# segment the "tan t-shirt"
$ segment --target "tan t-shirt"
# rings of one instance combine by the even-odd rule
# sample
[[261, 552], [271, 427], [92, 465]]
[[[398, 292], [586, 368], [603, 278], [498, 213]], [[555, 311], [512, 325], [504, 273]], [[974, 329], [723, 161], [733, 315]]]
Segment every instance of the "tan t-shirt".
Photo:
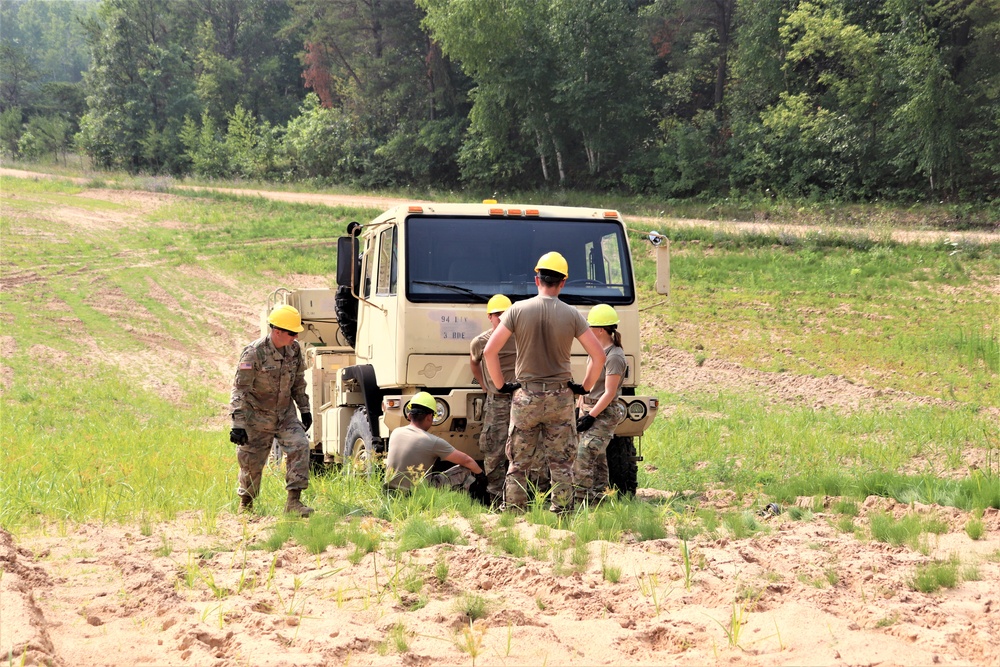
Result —
[[444, 440], [410, 424], [393, 430], [390, 436], [386, 461], [386, 475], [393, 473], [391, 477], [387, 477], [385, 485], [391, 488], [411, 489], [412, 481], [428, 473], [439, 458], [443, 460], [456, 450]]
[[[623, 348], [612, 345], [605, 349], [606, 357], [606, 361], [599, 377], [588, 396], [589, 399], [593, 401], [599, 400], [605, 391], [606, 385], [606, 375], [619, 375], [623, 380], [627, 370], [627, 363]], [[621, 396], [621, 389], [623, 382], [620, 381], [615, 395], [615, 399]]]
[[[493, 384], [491, 376], [483, 363], [483, 351], [493, 331], [492, 327], [476, 336], [470, 346], [470, 353], [473, 361], [481, 365], [485, 383], [484, 390], [489, 394], [497, 394], [497, 388]], [[513, 335], [500, 350], [499, 357], [502, 374], [504, 382], [515, 382], [516, 343]]]
[[501, 316], [501, 323], [511, 331], [516, 342], [516, 379], [521, 382], [535, 381], [539, 382], [568, 381], [572, 380], [571, 363], [571, 352], [573, 341], [588, 330], [589, 326], [585, 318], [578, 310], [555, 297], [539, 295], [516, 303]]

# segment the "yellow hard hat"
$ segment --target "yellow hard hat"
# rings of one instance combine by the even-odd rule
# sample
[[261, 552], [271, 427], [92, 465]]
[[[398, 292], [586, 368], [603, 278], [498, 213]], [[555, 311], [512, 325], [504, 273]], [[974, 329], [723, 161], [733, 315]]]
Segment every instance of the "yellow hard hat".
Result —
[[588, 323], [591, 327], [601, 327], [617, 325], [620, 320], [615, 310], [612, 306], [605, 304], [597, 304], [589, 312], [587, 319]]
[[487, 314], [501, 313], [510, 308], [512, 304], [511, 300], [506, 296], [502, 294], [497, 294], [489, 299], [487, 306]]
[[558, 273], [568, 277], [568, 264], [565, 258], [558, 252], [552, 251], [543, 255], [536, 264], [535, 271], [543, 269]]
[[272, 310], [268, 318], [269, 324], [285, 330], [298, 333], [303, 331], [304, 329], [301, 323], [301, 318], [298, 310], [291, 306], [287, 305], [279, 305]]
[[433, 396], [426, 392], [422, 391], [413, 396], [408, 403], [408, 407], [420, 406], [432, 412], [437, 412], [437, 403]]

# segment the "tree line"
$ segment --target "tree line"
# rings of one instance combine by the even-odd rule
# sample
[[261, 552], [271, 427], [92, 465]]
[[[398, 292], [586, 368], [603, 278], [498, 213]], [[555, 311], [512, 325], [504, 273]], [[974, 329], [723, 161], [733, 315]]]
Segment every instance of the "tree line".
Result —
[[99, 166], [141, 172], [389, 186], [610, 189], [667, 198], [738, 194], [868, 201], [875, 199], [985, 201], [1000, 197], [1000, 0], [358, 0], [1, 0], [0, 13], [0, 144], [7, 154], [32, 158], [77, 149]]

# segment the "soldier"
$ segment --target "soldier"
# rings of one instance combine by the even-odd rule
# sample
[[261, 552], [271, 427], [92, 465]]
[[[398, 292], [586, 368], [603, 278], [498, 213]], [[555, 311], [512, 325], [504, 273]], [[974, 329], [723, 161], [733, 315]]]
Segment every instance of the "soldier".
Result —
[[[475, 480], [474, 476], [483, 473], [482, 468], [468, 455], [453, 448], [448, 442], [428, 432], [437, 409], [435, 399], [428, 392], [418, 392], [408, 403], [410, 425], [394, 429], [390, 436], [386, 461], [386, 487], [391, 489], [408, 490], [423, 476], [427, 476], [432, 485], [443, 487], [460, 487], [468, 489]], [[442, 473], [428, 474], [438, 459], [457, 464]]]
[[[614, 308], [606, 304], [598, 304], [590, 310], [587, 321], [606, 354], [606, 358], [597, 381], [589, 393], [579, 398], [579, 405], [582, 416], [578, 419], [576, 429], [579, 434], [579, 442], [573, 470], [573, 479], [576, 504], [599, 502], [609, 484], [606, 450], [617, 426], [624, 420], [626, 412], [625, 404], [620, 400], [622, 379], [627, 375], [627, 364], [617, 326], [620, 320]], [[588, 362], [588, 372], [595, 361], [591, 358]]]
[[487, 316], [492, 327], [474, 338], [470, 346], [470, 370], [487, 395], [483, 418], [483, 427], [479, 442], [484, 458], [484, 466], [487, 479], [487, 491], [492, 505], [499, 502], [502, 497], [508, 462], [505, 449], [508, 435], [512, 394], [514, 389], [516, 348], [515, 342], [512, 337], [499, 352], [503, 383], [499, 388], [494, 385], [488, 373], [484, 373], [482, 361], [483, 351], [491, 335], [500, 322], [501, 315], [512, 305], [510, 299], [504, 295], [498, 294], [491, 297], [487, 305]]
[[[301, 502], [301, 492], [308, 487], [309, 463], [309, 442], [304, 432], [311, 427], [312, 421], [304, 374], [305, 359], [296, 338], [303, 329], [299, 312], [291, 306], [281, 305], [274, 308], [268, 316], [269, 334], [247, 346], [241, 356], [236, 373], [231, 398], [232, 427], [229, 440], [237, 445], [237, 457], [239, 466], [238, 491], [241, 511], [250, 511], [260, 489], [262, 471], [271, 449], [272, 441], [276, 439], [285, 453], [287, 499], [284, 512], [307, 517], [315, 511]], [[296, 404], [302, 420], [296, 414]]]
[[[484, 350], [487, 369], [495, 385], [504, 386], [499, 353], [511, 336], [515, 337], [517, 353], [515, 374], [520, 387], [512, 394], [511, 427], [507, 446], [510, 463], [505, 483], [504, 508], [524, 510], [527, 499], [526, 473], [531, 471], [535, 461], [542, 457], [547, 465], [551, 482], [552, 511], [562, 513], [570, 509], [573, 501], [572, 468], [576, 451], [573, 394], [584, 394], [595, 382], [606, 357], [603, 349], [581, 313], [557, 298], [568, 275], [568, 263], [559, 252], [549, 252], [542, 256], [535, 267], [537, 296], [517, 303], [505, 312]], [[578, 340], [594, 361], [581, 385], [572, 382], [571, 351], [574, 338]]]

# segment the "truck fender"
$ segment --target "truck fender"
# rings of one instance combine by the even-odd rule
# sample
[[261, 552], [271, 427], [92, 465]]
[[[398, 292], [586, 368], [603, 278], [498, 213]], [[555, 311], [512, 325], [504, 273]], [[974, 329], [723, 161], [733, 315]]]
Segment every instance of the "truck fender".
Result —
[[382, 404], [382, 395], [377, 382], [373, 366], [369, 364], [344, 367], [341, 372], [344, 378], [354, 380], [360, 389], [362, 395], [373, 437], [373, 444], [376, 452], [384, 451], [384, 445], [379, 435], [379, 418], [383, 415]]

